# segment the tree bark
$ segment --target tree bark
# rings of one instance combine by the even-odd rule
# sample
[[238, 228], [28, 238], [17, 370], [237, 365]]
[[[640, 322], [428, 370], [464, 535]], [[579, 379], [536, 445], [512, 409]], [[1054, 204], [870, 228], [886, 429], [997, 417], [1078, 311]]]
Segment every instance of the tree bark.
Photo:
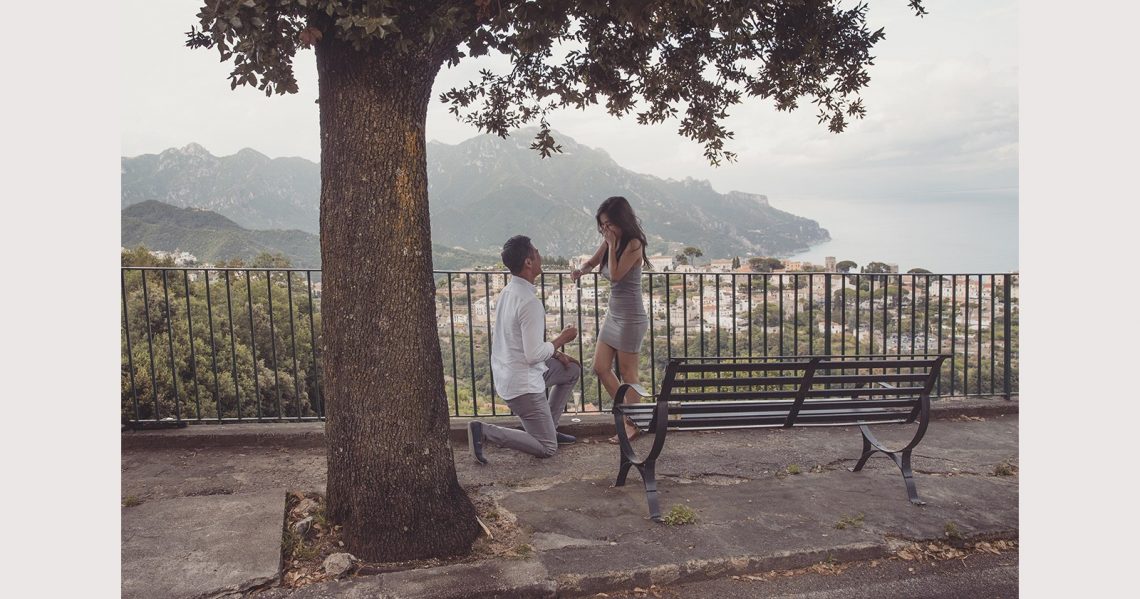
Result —
[[474, 507], [458, 483], [448, 436], [449, 416], [436, 326], [426, 171], [425, 122], [432, 84], [443, 61], [422, 55], [358, 50], [329, 34], [317, 47], [321, 142], [320, 236], [323, 273], [323, 361], [328, 470], [327, 497], [329, 519], [342, 526], [347, 551], [368, 561], [398, 561], [466, 553], [479, 532]]

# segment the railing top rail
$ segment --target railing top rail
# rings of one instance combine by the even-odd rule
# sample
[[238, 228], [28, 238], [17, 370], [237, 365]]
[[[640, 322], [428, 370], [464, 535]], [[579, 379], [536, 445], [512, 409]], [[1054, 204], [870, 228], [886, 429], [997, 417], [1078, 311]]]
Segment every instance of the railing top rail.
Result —
[[[670, 271], [644, 270], [645, 274], [693, 276], [698, 275], [705, 276], [724, 275], [747, 276], [809, 276], [831, 275], [873, 277], [897, 277], [901, 276], [920, 277], [1004, 276], [1006, 275], [1019, 276], [1019, 272], [975, 272], [943, 273], [856, 273], [826, 272], [808, 272], [804, 271], [782, 272], [690, 271], [681, 272]], [[121, 270], [199, 270], [222, 271], [275, 271], [320, 272], [322, 268], [280, 267], [222, 267], [197, 265], [199, 266], [121, 266]], [[511, 274], [506, 270], [445, 270], [432, 270], [433, 274], [481, 274], [504, 275]], [[570, 270], [546, 270], [543, 274], [549, 275], [570, 274]], [[595, 272], [586, 274], [598, 274]]]
[[121, 270], [125, 271], [134, 270], [167, 271], [173, 270], [210, 271], [235, 271], [242, 272], [246, 271], [265, 272], [283, 272], [287, 271], [300, 272], [319, 272], [322, 270], [317, 268], [277, 267], [226, 267], [204, 266], [121, 266]]

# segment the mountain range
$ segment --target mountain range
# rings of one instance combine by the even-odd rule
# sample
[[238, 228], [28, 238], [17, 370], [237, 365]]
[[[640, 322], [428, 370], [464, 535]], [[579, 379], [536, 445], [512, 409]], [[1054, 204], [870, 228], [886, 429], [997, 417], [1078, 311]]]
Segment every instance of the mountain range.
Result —
[[[248, 262], [260, 253], [283, 254], [294, 267], [320, 269], [320, 243], [317, 235], [298, 230], [251, 230], [242, 227], [232, 220], [213, 211], [197, 208], [181, 208], [153, 200], [149, 200], [123, 208], [121, 215], [122, 246], [128, 247], [144, 246], [152, 250], [186, 250], [205, 264], [238, 258]], [[497, 256], [471, 253], [433, 243], [433, 267], [438, 270], [459, 270], [481, 265], [495, 264]]]
[[[607, 196], [622, 195], [629, 199], [641, 220], [649, 242], [648, 253], [672, 255], [685, 246], [699, 246], [706, 256], [786, 256], [831, 239], [818, 222], [770, 207], [766, 196], [741, 192], [717, 193], [707, 181], [665, 179], [633, 172], [618, 165], [604, 150], [587, 147], [564, 135], [556, 134], [564, 152], [544, 159], [528, 147], [534, 130], [522, 129], [505, 139], [483, 134], [453, 146], [433, 141], [427, 145], [430, 206], [433, 244], [477, 255], [497, 256], [503, 240], [520, 233], [530, 235], [546, 256], [591, 254], [600, 240], [595, 227], [594, 210]], [[194, 143], [164, 152], [121, 159], [122, 208], [153, 199], [176, 207], [206, 209], [231, 220], [239, 229], [298, 229], [276, 233], [295, 242], [298, 231], [316, 235], [319, 229], [320, 165], [301, 158], [270, 158], [249, 148], [221, 158]]]

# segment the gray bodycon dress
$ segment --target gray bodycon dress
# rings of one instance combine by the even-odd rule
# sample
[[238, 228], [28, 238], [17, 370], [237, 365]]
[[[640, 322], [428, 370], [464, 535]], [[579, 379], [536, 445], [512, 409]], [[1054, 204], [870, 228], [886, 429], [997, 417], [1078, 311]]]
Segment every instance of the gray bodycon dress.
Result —
[[642, 273], [641, 264], [637, 263], [620, 281], [612, 281], [607, 263], [602, 265], [600, 274], [612, 283], [608, 310], [598, 340], [622, 352], [639, 353], [643, 339], [648, 328], [648, 318], [642, 301], [641, 280]]

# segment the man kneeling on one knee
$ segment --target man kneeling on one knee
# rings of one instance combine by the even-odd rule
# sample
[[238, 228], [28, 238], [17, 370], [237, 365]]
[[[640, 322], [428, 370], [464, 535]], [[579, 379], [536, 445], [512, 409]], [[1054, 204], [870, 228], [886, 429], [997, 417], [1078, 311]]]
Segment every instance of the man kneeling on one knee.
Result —
[[[573, 442], [573, 437], [559, 433], [555, 428], [582, 371], [579, 362], [559, 350], [577, 336], [577, 329], [570, 325], [551, 341], [543, 341], [545, 326], [545, 311], [542, 303], [536, 296], [535, 280], [542, 271], [542, 258], [527, 236], [518, 235], [504, 243], [501, 258], [513, 276], [498, 297], [493, 331], [491, 365], [496, 391], [522, 422], [523, 430], [502, 427], [473, 420], [468, 425], [469, 447], [476, 461], [485, 465], [488, 461], [483, 454], [484, 443], [489, 442], [543, 458], [555, 455], [559, 442]], [[548, 400], [545, 394], [546, 389], [551, 388]]]

